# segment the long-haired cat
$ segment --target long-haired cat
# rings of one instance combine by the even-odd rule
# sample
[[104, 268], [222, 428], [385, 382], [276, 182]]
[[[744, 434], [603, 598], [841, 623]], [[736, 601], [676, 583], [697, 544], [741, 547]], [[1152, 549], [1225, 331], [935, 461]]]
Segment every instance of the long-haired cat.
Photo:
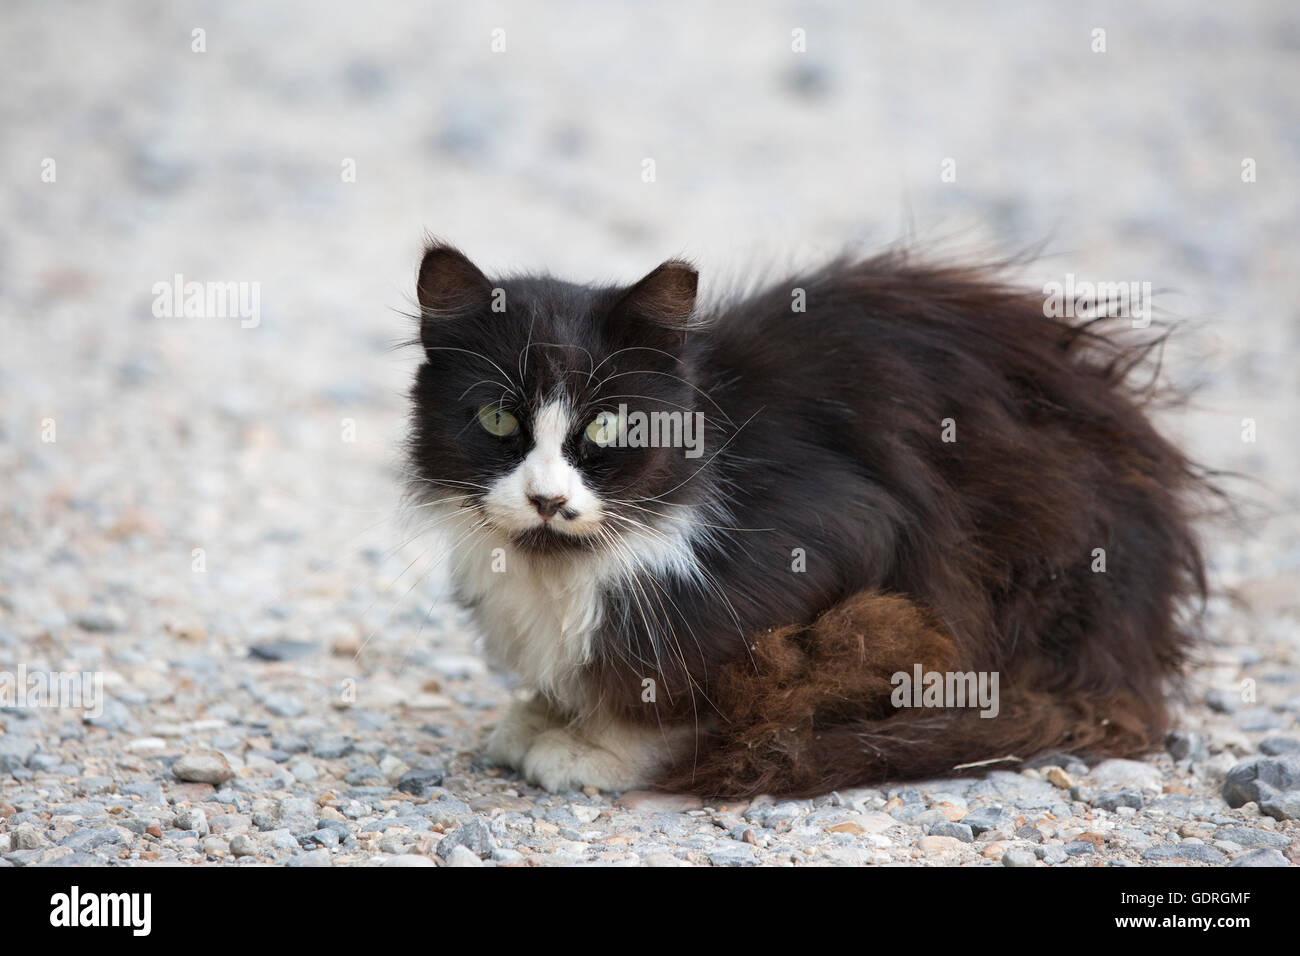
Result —
[[1186, 611], [1205, 583], [1186, 507], [1199, 482], [1189, 461], [1151, 427], [1128, 373], [1141, 356], [1091, 325], [1046, 318], [1042, 296], [1006, 285], [990, 270], [918, 264], [902, 252], [832, 264], [707, 311], [696, 309], [697, 272], [684, 261], [667, 261], [631, 286], [581, 285], [540, 274], [491, 280], [455, 248], [436, 242], [426, 249], [417, 279], [423, 359], [412, 392], [412, 495], [445, 538], [457, 598], [472, 609], [489, 655], [532, 691], [490, 733], [486, 756], [549, 789], [661, 787], [717, 796], [814, 793], [897, 778], [942, 775], [981, 761], [1055, 750], [1133, 756], [1162, 739], [1167, 697], [1190, 645]]

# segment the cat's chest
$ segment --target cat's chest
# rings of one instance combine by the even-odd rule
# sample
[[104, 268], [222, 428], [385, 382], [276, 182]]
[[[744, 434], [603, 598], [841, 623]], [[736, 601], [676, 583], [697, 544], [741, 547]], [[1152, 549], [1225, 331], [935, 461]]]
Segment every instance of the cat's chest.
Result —
[[588, 556], [565, 562], [536, 562], [517, 550], [487, 541], [465, 555], [453, 577], [459, 597], [471, 607], [488, 656], [499, 666], [513, 673], [523, 684], [541, 691], [561, 703], [580, 709], [585, 703], [579, 671], [591, 659], [596, 632], [604, 618], [604, 586], [598, 562]]

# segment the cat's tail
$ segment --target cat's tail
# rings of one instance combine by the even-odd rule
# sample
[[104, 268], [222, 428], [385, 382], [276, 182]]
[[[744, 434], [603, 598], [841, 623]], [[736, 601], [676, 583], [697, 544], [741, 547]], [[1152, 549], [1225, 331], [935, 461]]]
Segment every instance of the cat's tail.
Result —
[[987, 761], [995, 768], [1013, 768], [1016, 761], [1055, 750], [1113, 756], [1135, 756], [1162, 739], [1166, 725], [1163, 695], [1155, 689], [1075, 686], [1050, 674], [1007, 672], [981, 675], [923, 609], [901, 596], [864, 592], [829, 610], [811, 625], [772, 630], [751, 640], [750, 655], [729, 666], [713, 687], [712, 701], [724, 717], [718, 728], [659, 781], [662, 788], [714, 797], [745, 797], [762, 793], [808, 796], [895, 779], [952, 776]]

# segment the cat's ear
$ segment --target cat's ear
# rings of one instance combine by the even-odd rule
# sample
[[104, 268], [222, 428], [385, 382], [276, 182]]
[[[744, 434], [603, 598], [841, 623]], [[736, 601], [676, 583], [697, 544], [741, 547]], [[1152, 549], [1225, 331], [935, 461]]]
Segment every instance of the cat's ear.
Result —
[[627, 290], [618, 300], [610, 312], [609, 319], [612, 331], [627, 333], [631, 332], [652, 333], [652, 337], [659, 341], [659, 347], [680, 348], [695, 303], [698, 284], [698, 273], [689, 262], [674, 259], [666, 261]]
[[458, 315], [489, 307], [492, 295], [492, 284], [472, 262], [454, 247], [434, 241], [427, 246], [420, 267], [417, 280], [417, 297], [421, 310], [421, 328], [454, 318]]

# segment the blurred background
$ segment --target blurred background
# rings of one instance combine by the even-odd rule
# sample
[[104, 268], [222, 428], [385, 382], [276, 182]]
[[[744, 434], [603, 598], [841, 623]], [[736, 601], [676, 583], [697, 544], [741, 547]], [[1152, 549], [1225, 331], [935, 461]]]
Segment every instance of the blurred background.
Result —
[[[1198, 388], [1193, 408], [1162, 423], [1208, 465], [1248, 475], [1254, 523], [1206, 528], [1216, 582], [1254, 600], [1251, 613], [1220, 600], [1204, 680], [1227, 687], [1255, 666], [1285, 674], [1266, 709], [1290, 726], [1300, 691], [1295, 598], [1300, 589], [1296, 435], [1300, 430], [1300, 17], [1289, 2], [876, 3], [562, 3], [10, 2], [0, 17], [0, 666], [86, 666], [106, 671], [119, 730], [288, 696], [287, 711], [311, 714], [342, 678], [361, 677], [371, 721], [406, 726], [390, 704], [447, 708], [438, 720], [474, 726], [504, 698], [471, 655], [463, 620], [437, 600], [435, 559], [410, 529], [394, 523], [407, 388], [419, 355], [408, 347], [413, 276], [426, 230], [457, 243], [487, 271], [545, 269], [579, 280], [634, 279], [671, 254], [695, 258], [707, 294], [852, 247], [871, 252], [901, 237], [980, 257], [1043, 248], [1024, 280], [1149, 281], [1187, 329], [1165, 368], [1172, 384]], [[257, 284], [259, 319], [157, 315], [155, 284], [188, 281]], [[248, 664], [249, 644], [296, 641], [316, 648], [289, 664]]]

